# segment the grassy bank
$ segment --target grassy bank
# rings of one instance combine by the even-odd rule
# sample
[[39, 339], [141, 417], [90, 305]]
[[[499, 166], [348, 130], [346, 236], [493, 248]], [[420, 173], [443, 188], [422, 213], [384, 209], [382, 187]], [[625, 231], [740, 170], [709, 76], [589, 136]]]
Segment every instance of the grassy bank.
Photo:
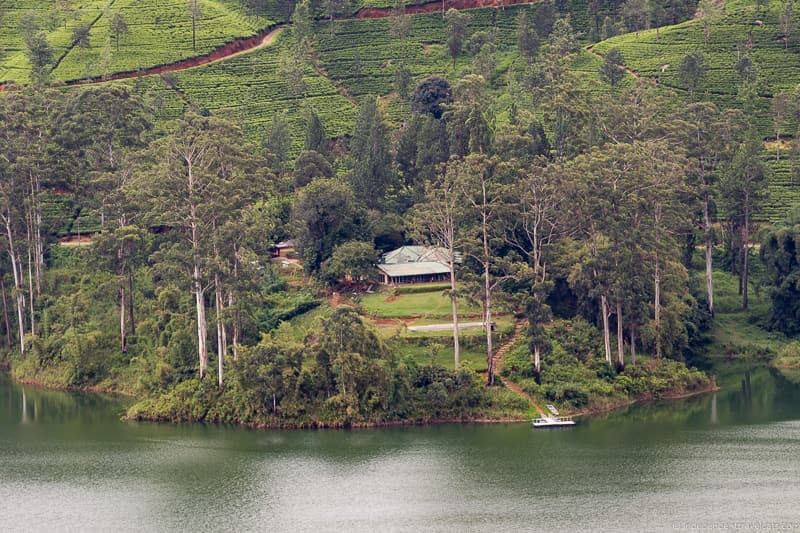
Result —
[[[579, 351], [574, 351], [577, 335], [568, 338], [563, 337], [554, 342], [551, 352], [543, 357], [541, 374], [537, 377], [529, 350], [524, 343], [517, 344], [507, 355], [503, 374], [516, 383], [540, 405], [553, 404], [563, 413], [584, 415], [612, 410], [639, 401], [682, 397], [715, 389], [716, 385], [713, 378], [696, 369], [687, 367], [683, 362], [662, 358], [638, 356], [636, 362], [628, 362], [623, 369], [615, 369], [601, 357], [581, 355], [592, 353], [584, 347]], [[576, 331], [574, 324], [561, 324]]]
[[788, 379], [796, 383], [800, 383], [800, 343], [778, 331], [771, 331], [765, 328], [770, 312], [771, 302], [767, 294], [758, 288], [760, 263], [756, 257], [752, 257], [755, 271], [755, 280], [750, 292], [748, 310], [741, 310], [741, 297], [738, 292], [738, 279], [729, 273], [719, 270], [714, 271], [716, 310], [714, 324], [709, 336], [710, 343], [706, 350], [709, 360], [713, 362], [740, 363], [752, 366], [770, 366], [778, 370]]
[[468, 370], [451, 371], [435, 366], [420, 366], [409, 359], [397, 363], [395, 370], [405, 379], [395, 380], [393, 390], [386, 397], [374, 389], [368, 402], [378, 402], [370, 407], [359, 402], [362, 398], [349, 405], [344, 392], [329, 396], [308, 386], [312, 372], [305, 368], [292, 390], [284, 390], [273, 404], [269, 394], [262, 395], [254, 394], [246, 388], [245, 370], [235, 371], [225, 388], [219, 390], [212, 379], [184, 381], [160, 395], [153, 395], [133, 405], [127, 412], [127, 419], [156, 421], [228, 423], [260, 428], [324, 428], [405, 425], [440, 422], [515, 421], [528, 419], [531, 415], [530, 407], [523, 399], [501, 387], [486, 388], [475, 373]]

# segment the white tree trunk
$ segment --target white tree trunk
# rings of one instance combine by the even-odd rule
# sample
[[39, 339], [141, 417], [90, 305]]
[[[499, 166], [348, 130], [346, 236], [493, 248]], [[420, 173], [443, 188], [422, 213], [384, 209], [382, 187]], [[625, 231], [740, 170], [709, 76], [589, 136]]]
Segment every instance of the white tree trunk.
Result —
[[33, 276], [32, 251], [30, 247], [33, 243], [29, 243], [28, 252], [28, 287], [30, 303], [29, 307], [31, 336], [36, 336], [35, 322], [34, 295]]
[[10, 352], [12, 348], [12, 337], [8, 313], [8, 308], [7, 299], [4, 282], [0, 275], [0, 292], [2, 293], [3, 315], [4, 326], [6, 335], [6, 346], [8, 351]]
[[661, 357], [661, 335], [660, 312], [660, 270], [658, 257], [658, 253], [656, 253], [655, 269], [654, 274], [654, 315], [655, 339], [656, 357]]
[[[34, 251], [33, 255], [35, 260], [33, 270], [37, 297], [41, 296], [41, 286], [42, 268], [44, 264], [44, 250], [43, 241], [41, 235], [41, 225], [42, 219], [40, 202], [39, 201], [40, 185], [39, 180], [33, 172], [29, 172], [30, 196], [29, 219], [30, 219], [29, 238], [29, 246], [33, 247]], [[31, 309], [33, 309], [32, 301], [31, 299]]]
[[704, 216], [705, 250], [706, 282], [708, 311], [712, 317], [714, 314], [714, 300], [712, 263], [713, 237], [710, 220], [709, 195], [706, 191], [704, 202]]
[[749, 193], [746, 193], [745, 200], [745, 207], [742, 242], [743, 249], [742, 272], [742, 309], [747, 311], [748, 307], [749, 261], [749, 221], [750, 217], [749, 200]]
[[14, 236], [10, 222], [10, 218], [5, 217], [5, 223], [6, 235], [10, 261], [11, 261], [14, 280], [14, 294], [16, 302], [21, 359], [25, 357], [25, 338], [24, 309], [25, 305], [22, 284], [22, 275], [14, 244]]
[[196, 305], [196, 313], [198, 344], [198, 352], [200, 368], [200, 378], [203, 379], [206, 373], [208, 364], [207, 340], [207, 329], [204, 298], [204, 290], [201, 279], [199, 266], [196, 263], [193, 268], [193, 280]]
[[135, 327], [134, 302], [133, 272], [129, 266], [128, 271], [128, 292], [127, 296], [128, 306], [128, 320], [130, 324], [130, 334], [134, 336], [136, 332]]
[[661, 357], [661, 335], [660, 312], [660, 298], [661, 294], [660, 283], [661, 280], [659, 250], [660, 244], [660, 232], [661, 210], [661, 204], [655, 206], [655, 244], [654, 279], [654, 319], [655, 339], [656, 357]]
[[606, 361], [610, 365], [612, 360], [611, 355], [610, 330], [609, 321], [609, 312], [607, 298], [605, 295], [601, 295], [601, 310], [603, 325], [604, 347], [604, 352]]
[[622, 302], [618, 299], [616, 303], [617, 315], [618, 358], [618, 362], [621, 368], [624, 366], [624, 347], [623, 324]]
[[41, 297], [42, 273], [44, 262], [44, 246], [41, 234], [41, 210], [38, 204], [38, 199], [37, 201], [37, 208], [35, 214], [35, 219], [36, 259], [35, 263], [36, 281], [36, 291], [37, 297]]
[[215, 307], [217, 338], [218, 372], [218, 386], [222, 388], [223, 380], [223, 368], [224, 356], [227, 346], [225, 326], [222, 318], [223, 308], [222, 296], [219, 278], [218, 274], [215, 274]]
[[[233, 357], [234, 361], [238, 360], [239, 327], [239, 314], [238, 310], [235, 310], [232, 322], [232, 331], [231, 336]], [[235, 299], [234, 301], [233, 291], [228, 291], [228, 306], [230, 309], [234, 309]]]
[[458, 319], [457, 298], [456, 289], [455, 266], [453, 239], [451, 237], [449, 247], [450, 278], [451, 286], [451, 298], [453, 329], [454, 355], [454, 368], [458, 370], [460, 363], [459, 327]]
[[125, 285], [122, 279], [119, 286], [120, 310], [120, 330], [121, 350], [123, 354], [127, 352], [127, 344], [126, 311]]
[[488, 384], [491, 387], [494, 383], [492, 321], [491, 302], [490, 263], [491, 259], [488, 240], [487, 190], [485, 180], [482, 180], [482, 228], [483, 250], [484, 284], [484, 310], [485, 326], [487, 342], [487, 352]]
[[488, 381], [488, 385], [492, 386], [494, 382], [493, 351], [492, 313], [491, 310], [491, 291], [489, 283], [489, 266], [486, 262], [484, 269], [485, 282], [484, 291], [485, 324], [487, 344]]

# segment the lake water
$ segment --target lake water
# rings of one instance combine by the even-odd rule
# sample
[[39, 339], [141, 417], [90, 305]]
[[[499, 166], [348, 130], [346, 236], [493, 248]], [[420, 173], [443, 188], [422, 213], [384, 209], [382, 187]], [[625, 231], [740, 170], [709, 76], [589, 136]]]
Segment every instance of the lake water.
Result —
[[765, 369], [729, 373], [719, 378], [724, 388], [716, 394], [679, 401], [640, 406], [609, 415], [580, 421], [576, 429], [532, 430], [528, 424], [442, 426], [350, 431], [262, 431], [194, 425], [163, 425], [119, 422], [123, 401], [92, 395], [49, 391], [16, 385], [0, 374], [0, 530], [5, 531], [388, 531], [590, 531], [761, 530], [800, 531], [800, 389]]

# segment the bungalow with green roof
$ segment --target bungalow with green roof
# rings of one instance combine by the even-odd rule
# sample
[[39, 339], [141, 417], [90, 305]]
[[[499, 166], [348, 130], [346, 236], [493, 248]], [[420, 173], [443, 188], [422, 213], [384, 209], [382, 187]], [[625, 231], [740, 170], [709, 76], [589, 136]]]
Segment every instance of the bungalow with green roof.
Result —
[[[383, 283], [387, 285], [438, 282], [449, 280], [451, 270], [449, 264], [449, 253], [445, 248], [420, 246], [405, 246], [383, 255], [377, 267], [381, 274]], [[461, 262], [460, 256], [456, 258], [456, 262]]]

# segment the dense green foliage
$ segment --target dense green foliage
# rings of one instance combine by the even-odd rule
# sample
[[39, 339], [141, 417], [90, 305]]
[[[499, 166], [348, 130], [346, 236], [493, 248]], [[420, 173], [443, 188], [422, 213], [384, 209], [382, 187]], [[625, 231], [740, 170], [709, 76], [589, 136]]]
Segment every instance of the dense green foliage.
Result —
[[[479, 385], [481, 372], [492, 386], [497, 343], [506, 341], [516, 318], [527, 317], [529, 329], [508, 357], [505, 373], [534, 397], [573, 409], [600, 408], [636, 399], [695, 392], [711, 386], [707, 377], [683, 364], [697, 357], [714, 314], [750, 309], [750, 290], [761, 313], [761, 290], [774, 298], [771, 327], [796, 333], [794, 231], [778, 227], [766, 236], [761, 251], [766, 269], [751, 264], [755, 223], [784, 213], [800, 167], [800, 150], [780, 140], [795, 129], [798, 101], [757, 59], [763, 48], [784, 61], [793, 47], [790, 24], [769, 3], [736, 65], [727, 65], [752, 7], [732, 3], [724, 15], [706, 6], [701, 20], [691, 20], [693, 3], [551, 2], [404, 16], [394, 2], [267, 2], [226, 0], [160, 4], [145, 2], [85, 3], [77, 18], [63, 18], [50, 30], [16, 12], [4, 19], [23, 23], [17, 50], [5, 62], [29, 61], [32, 85], [0, 95], [0, 212], [3, 319], [0, 329], [18, 377], [70, 386], [100, 386], [132, 392], [144, 398], [129, 414], [135, 418], [223, 421], [262, 425], [351, 425], [422, 419], [520, 415], [527, 407], [507, 391]], [[374, 291], [380, 253], [409, 243], [441, 245], [456, 266], [451, 286]], [[92, 86], [47, 89], [53, 81], [99, 76], [206, 53], [223, 42], [289, 19], [269, 45], [204, 67]], [[477, 328], [455, 337], [452, 330], [404, 332], [406, 318], [423, 325], [460, 320], [496, 322], [496, 333]], [[714, 303], [713, 276], [728, 270], [740, 286]], [[393, 16], [370, 19], [346, 18], [360, 8], [394, 6]], [[273, 262], [269, 245], [294, 239], [296, 254]], [[705, 291], [693, 257], [698, 244], [707, 247]], [[658, 84], [629, 76], [626, 67], [660, 79]], [[783, 29], [778, 46], [766, 40], [777, 24]], [[765, 155], [764, 136], [780, 141]], [[41, 16], [55, 8], [36, 4]]]
[[774, 227], [764, 235], [760, 251], [761, 260], [764, 264], [770, 284], [770, 294], [772, 301], [772, 307], [769, 319], [769, 326], [788, 335], [795, 335], [800, 332], [800, 288], [798, 284], [800, 273], [800, 263], [798, 256], [800, 241], [800, 227], [798, 227], [797, 210], [785, 223]]
[[255, 425], [304, 427], [352, 425], [433, 418], [458, 420], [479, 416], [484, 412], [496, 412], [497, 407], [525, 410], [522, 402], [497, 404], [496, 395], [487, 395], [474, 374], [467, 370], [451, 371], [435, 366], [421, 366], [412, 359], [398, 360], [376, 331], [370, 328], [354, 310], [343, 307], [321, 322], [313, 354], [316, 364], [310, 367], [303, 367], [302, 345], [295, 345], [276, 339], [265, 338], [260, 344], [241, 353], [231, 372], [231, 384], [223, 391], [195, 379], [183, 382], [161, 396], [136, 404], [127, 415], [132, 418], [245, 423]]
[[644, 358], [618, 371], [605, 364], [597, 357], [602, 351], [602, 340], [593, 327], [584, 321], [579, 320], [569, 323], [558, 320], [549, 332], [552, 348], [543, 358], [541, 373], [537, 373], [524, 345], [518, 345], [508, 356], [504, 374], [519, 383], [528, 394], [566, 410], [604, 409], [628, 403], [634, 399], [652, 399], [672, 395], [688, 394], [694, 391], [707, 389], [710, 384], [708, 377], [697, 369], [689, 369], [684, 365], [672, 360]]

